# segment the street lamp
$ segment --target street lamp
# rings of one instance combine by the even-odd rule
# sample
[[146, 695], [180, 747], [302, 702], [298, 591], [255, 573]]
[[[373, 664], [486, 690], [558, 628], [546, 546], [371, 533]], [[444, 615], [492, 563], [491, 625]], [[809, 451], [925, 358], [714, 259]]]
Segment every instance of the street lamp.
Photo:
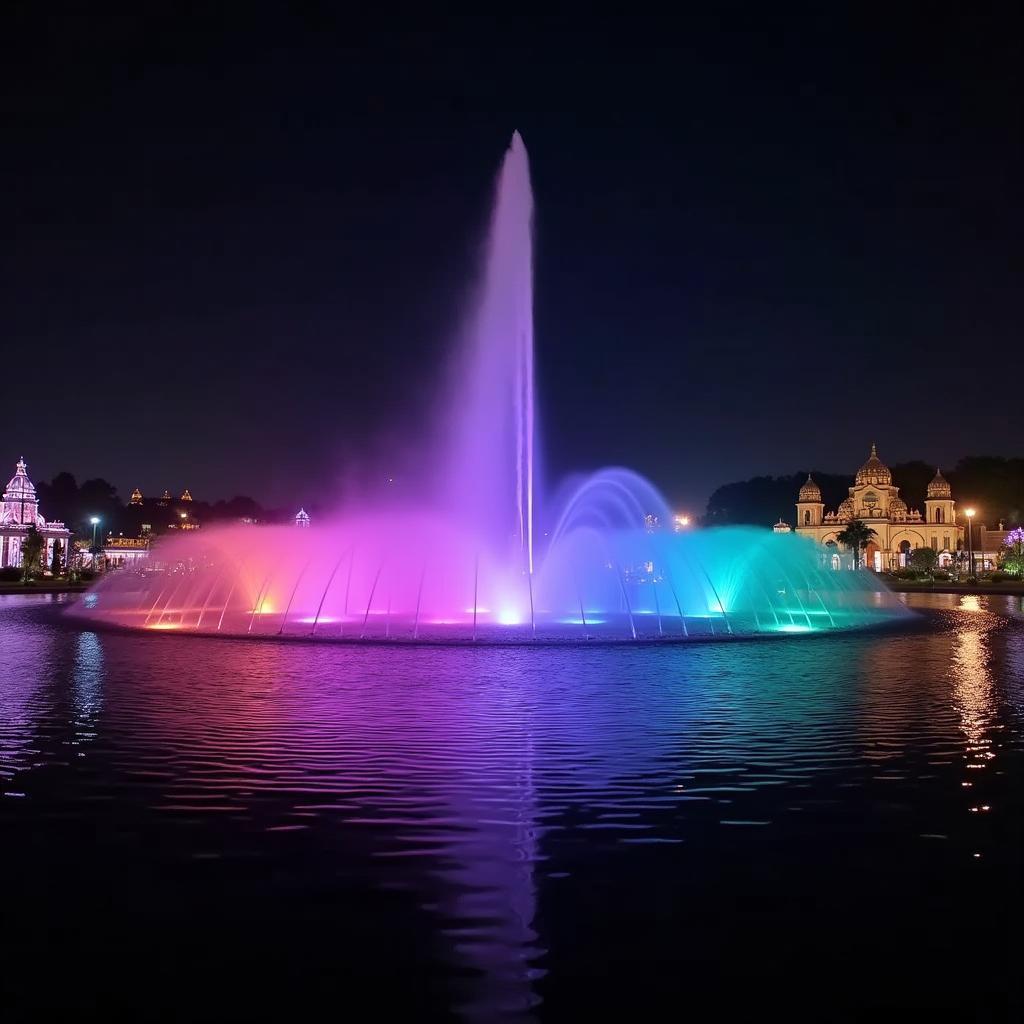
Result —
[[95, 548], [97, 544], [97, 526], [101, 521], [100, 517], [92, 516], [89, 521], [92, 525], [93, 529], [92, 547]]
[[977, 511], [973, 508], [967, 508], [965, 511], [968, 521], [968, 544], [969, 554], [970, 574], [972, 578], [976, 577], [973, 549], [973, 518]]

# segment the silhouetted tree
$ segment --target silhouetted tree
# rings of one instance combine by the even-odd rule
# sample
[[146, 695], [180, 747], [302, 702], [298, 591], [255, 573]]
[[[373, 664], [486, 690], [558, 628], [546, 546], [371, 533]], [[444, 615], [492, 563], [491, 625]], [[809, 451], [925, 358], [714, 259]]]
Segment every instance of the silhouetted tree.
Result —
[[27, 583], [33, 574], [41, 568], [41, 562], [44, 545], [44, 539], [33, 524], [22, 539], [21, 548], [23, 579]]
[[915, 460], [890, 466], [894, 485], [900, 488], [900, 495], [910, 508], [916, 508], [924, 512], [924, 501], [926, 497], [927, 486], [935, 474], [937, 466], [918, 460]]
[[[752, 524], [770, 526], [780, 517], [791, 522], [798, 493], [808, 474], [806, 470], [788, 476], [765, 476], [724, 485], [716, 490], [709, 499], [703, 521], [704, 525]], [[812, 470], [812, 474], [821, 489], [826, 507], [834, 508], [846, 497], [853, 478], [849, 476], [830, 474]]]
[[994, 528], [999, 521], [1009, 524], [1018, 524], [1024, 521], [1024, 459], [987, 456], [969, 456], [960, 460], [947, 476], [959, 505], [973, 504], [978, 510], [978, 521]]
[[36, 485], [37, 494], [42, 512], [47, 519], [62, 521], [69, 524], [74, 522], [78, 514], [78, 502], [79, 490], [75, 477], [67, 471], [61, 471], [49, 483], [41, 482]]
[[81, 536], [92, 537], [92, 527], [88, 519], [93, 516], [98, 516], [101, 522], [98, 528], [98, 538], [109, 532], [116, 532], [124, 527], [124, 507], [118, 496], [116, 486], [101, 478], [94, 478], [83, 482], [79, 489], [77, 499], [77, 512], [73, 521], [75, 532]]
[[59, 576], [62, 570], [61, 557], [63, 550], [61, 541], [55, 540], [53, 546], [50, 569], [54, 576]]
[[937, 552], [929, 546], [915, 548], [912, 552], [910, 558], [911, 567], [918, 571], [931, 574], [934, 571], [938, 558]]

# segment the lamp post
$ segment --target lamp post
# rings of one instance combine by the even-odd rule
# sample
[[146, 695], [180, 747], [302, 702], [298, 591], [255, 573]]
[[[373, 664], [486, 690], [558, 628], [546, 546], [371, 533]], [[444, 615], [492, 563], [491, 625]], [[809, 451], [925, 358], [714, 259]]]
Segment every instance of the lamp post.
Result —
[[970, 574], [971, 578], [976, 578], [975, 566], [973, 548], [973, 518], [976, 513], [975, 508], [967, 508], [965, 511], [968, 521], [968, 546], [969, 554]]
[[101, 521], [100, 517], [96, 516], [91, 516], [89, 521], [92, 525], [93, 534], [90, 552], [91, 559], [90, 566], [93, 570], [97, 570], [97, 527]]

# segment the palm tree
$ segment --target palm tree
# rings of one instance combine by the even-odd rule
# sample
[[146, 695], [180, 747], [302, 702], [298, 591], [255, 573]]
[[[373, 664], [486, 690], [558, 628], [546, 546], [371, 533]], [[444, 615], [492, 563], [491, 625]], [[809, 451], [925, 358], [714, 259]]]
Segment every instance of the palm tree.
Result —
[[859, 519], [853, 519], [846, 526], [844, 530], [837, 535], [837, 540], [854, 553], [855, 568], [859, 560], [859, 552], [865, 549], [877, 536], [876, 532]]

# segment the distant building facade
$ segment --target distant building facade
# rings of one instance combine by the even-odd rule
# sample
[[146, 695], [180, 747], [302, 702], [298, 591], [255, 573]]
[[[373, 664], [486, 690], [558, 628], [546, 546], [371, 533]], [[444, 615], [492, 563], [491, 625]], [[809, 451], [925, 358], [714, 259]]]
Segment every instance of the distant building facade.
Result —
[[864, 553], [864, 561], [868, 568], [880, 571], [906, 566], [914, 548], [929, 547], [936, 551], [940, 565], [949, 565], [964, 542], [964, 526], [957, 521], [956, 505], [949, 484], [938, 470], [927, 488], [924, 515], [918, 509], [909, 509], [893, 483], [891, 471], [879, 458], [874, 443], [869, 458], [856, 474], [854, 485], [835, 511], [826, 512], [820, 489], [810, 475], [800, 490], [796, 504], [796, 532], [823, 545], [836, 545], [838, 558], [838, 535], [851, 520], [859, 519], [876, 534]]
[[189, 489], [186, 487], [178, 499], [174, 499], [169, 489], [165, 489], [161, 496], [155, 499], [145, 497], [139, 488], [135, 487], [132, 491], [128, 503], [129, 509], [152, 517], [152, 522], [139, 524], [143, 534], [152, 530], [155, 524], [158, 534], [170, 530], [194, 530], [200, 528], [201, 523], [191, 511], [194, 500]]
[[310, 525], [310, 518], [309, 514], [305, 512], [304, 508], [300, 508], [299, 512], [295, 515], [294, 520], [295, 526], [302, 528], [308, 528]]
[[60, 543], [60, 560], [62, 567], [67, 568], [71, 554], [71, 532], [61, 521], [46, 521], [40, 512], [34, 486], [28, 475], [26, 462], [21, 458], [16, 465], [15, 475], [7, 483], [0, 506], [0, 567], [20, 567], [22, 563], [21, 544], [33, 525], [44, 540], [43, 564], [48, 569], [52, 563], [55, 544]]
[[133, 567], [149, 558], [150, 550], [150, 536], [136, 537], [108, 536], [102, 547], [102, 555], [106, 568], [114, 568]]

